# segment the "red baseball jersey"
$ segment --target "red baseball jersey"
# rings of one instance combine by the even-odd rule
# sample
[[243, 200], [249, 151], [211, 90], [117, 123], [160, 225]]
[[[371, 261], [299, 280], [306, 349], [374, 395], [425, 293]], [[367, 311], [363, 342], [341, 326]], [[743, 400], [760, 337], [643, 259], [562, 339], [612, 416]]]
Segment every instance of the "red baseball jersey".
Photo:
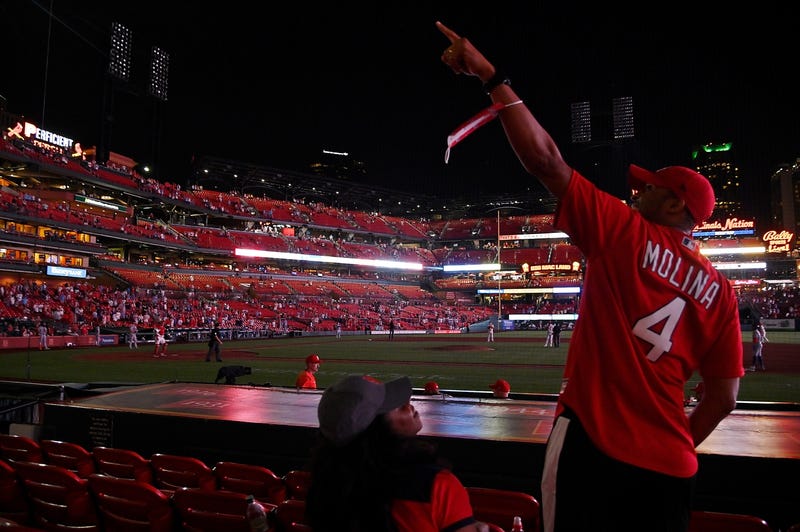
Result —
[[729, 281], [701, 254], [697, 242], [679, 230], [650, 222], [612, 195], [603, 192], [574, 170], [567, 190], [560, 201], [555, 222], [585, 254], [586, 266], [579, 316], [570, 343], [557, 414], [567, 407], [575, 412], [595, 445], [610, 457], [646, 469], [683, 478], [696, 474], [697, 458], [684, 405], [684, 384], [696, 370], [704, 377], [734, 378], [743, 376], [742, 340], [737, 301]]
[[394, 497], [391, 506], [392, 515], [399, 531], [418, 532], [439, 532], [458, 529], [476, 523], [467, 491], [454, 474], [448, 470], [442, 469], [430, 478], [417, 474], [401, 480], [400, 485], [393, 486]]
[[306, 370], [302, 370], [297, 376], [296, 381], [296, 388], [312, 389], [316, 389], [317, 386], [314, 374], [310, 371]]

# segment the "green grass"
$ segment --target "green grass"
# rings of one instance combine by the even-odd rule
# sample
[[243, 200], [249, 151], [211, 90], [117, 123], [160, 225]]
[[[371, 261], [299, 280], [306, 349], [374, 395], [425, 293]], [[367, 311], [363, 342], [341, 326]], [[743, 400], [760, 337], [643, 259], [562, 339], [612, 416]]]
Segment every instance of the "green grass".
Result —
[[[319, 388], [325, 388], [346, 374], [367, 373], [383, 380], [408, 374], [415, 387], [423, 387], [428, 380], [435, 380], [443, 390], [470, 390], [487, 391], [489, 384], [500, 378], [509, 380], [513, 393], [555, 394], [559, 391], [568, 344], [563, 342], [560, 348], [543, 348], [544, 332], [505, 332], [496, 334], [496, 343], [486, 343], [484, 334], [421, 336], [397, 336], [390, 342], [386, 336], [302, 337], [224, 342], [222, 354], [224, 363], [205, 362], [205, 343], [171, 344], [168, 353], [179, 355], [160, 359], [152, 358], [152, 345], [144, 345], [137, 351], [130, 351], [127, 346], [95, 347], [38, 351], [35, 347], [30, 350], [0, 352], [0, 379], [21, 381], [81, 383], [213, 382], [220, 365], [245, 365], [253, 368], [253, 375], [237, 378], [237, 384], [271, 384], [275, 386], [293, 386], [295, 376], [304, 366], [304, 358], [311, 353], [319, 354], [323, 362], [317, 378]], [[800, 402], [800, 373], [755, 372], [747, 374], [741, 382], [739, 401]], [[769, 349], [780, 343], [800, 344], [800, 333], [770, 332], [770, 343], [765, 346], [765, 360], [769, 369]], [[687, 393], [699, 379], [696, 374], [687, 385]], [[568, 341], [569, 331], [562, 337]]]

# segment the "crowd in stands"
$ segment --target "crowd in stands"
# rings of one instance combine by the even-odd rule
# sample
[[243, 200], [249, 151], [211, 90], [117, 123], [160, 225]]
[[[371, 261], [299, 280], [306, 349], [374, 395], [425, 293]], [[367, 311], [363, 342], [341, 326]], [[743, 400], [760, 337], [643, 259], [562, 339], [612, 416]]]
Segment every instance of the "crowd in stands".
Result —
[[[78, 331], [82, 328], [139, 326], [144, 329], [165, 321], [169, 327], [205, 327], [216, 321], [220, 326], [279, 331], [334, 331], [338, 324], [343, 330], [379, 329], [393, 319], [399, 329], [459, 329], [491, 317], [497, 308], [493, 299], [475, 302], [474, 291], [483, 287], [514, 288], [580, 286], [582, 279], [580, 268], [556, 274], [546, 266], [582, 264], [580, 253], [566, 239], [553, 239], [534, 244], [529, 240], [504, 240], [498, 248], [497, 234], [554, 233], [552, 214], [445, 220], [409, 219], [372, 212], [351, 211], [298, 198], [291, 201], [162, 182], [128, 168], [108, 167], [89, 161], [56, 156], [30, 144], [2, 138], [0, 151], [22, 155], [67, 178], [90, 178], [173, 202], [190, 210], [233, 219], [230, 225], [188, 225], [127, 211], [90, 210], [56, 189], [4, 188], [0, 193], [0, 212], [27, 219], [0, 219], [0, 232], [48, 241], [79, 243], [94, 248], [101, 267], [121, 281], [74, 282], [49, 285], [45, 281], [25, 280], [0, 286], [0, 319], [44, 321], [56, 330]], [[401, 273], [363, 273], [360, 279], [348, 279], [340, 270], [329, 280], [312, 276], [288, 278], [298, 272], [261, 262], [244, 266], [233, 262], [236, 247], [306, 254], [417, 262], [427, 267], [497, 261], [541, 267], [537, 275], [509, 274], [498, 277], [490, 274], [430, 275], [426, 288], [424, 275], [400, 280]], [[212, 250], [221, 262], [196, 264], [174, 262], [167, 268], [148, 261], [149, 269], [134, 269], [120, 256], [103, 252], [102, 237], [110, 235], [118, 240], [135, 239], [157, 242], [166, 249]], [[739, 295], [763, 318], [800, 318], [797, 286], [766, 289], [740, 289]], [[517, 313], [577, 313], [579, 297], [560, 299], [535, 296], [507, 302], [506, 310]], [[91, 197], [97, 190], [82, 184], [77, 193]]]

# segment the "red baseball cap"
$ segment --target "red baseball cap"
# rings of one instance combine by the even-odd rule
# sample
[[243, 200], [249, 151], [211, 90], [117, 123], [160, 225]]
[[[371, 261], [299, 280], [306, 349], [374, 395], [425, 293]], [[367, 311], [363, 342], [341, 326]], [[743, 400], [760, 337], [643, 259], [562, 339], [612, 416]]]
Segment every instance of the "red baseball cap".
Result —
[[489, 386], [489, 388], [498, 391], [505, 392], [509, 392], [511, 388], [509, 383], [503, 379], [498, 379], [497, 381]]
[[430, 381], [425, 384], [424, 391], [427, 394], [431, 394], [431, 395], [440, 393], [439, 392], [439, 384], [434, 381]]
[[684, 201], [688, 210], [697, 224], [701, 224], [711, 216], [715, 205], [715, 197], [713, 189], [708, 179], [704, 176], [689, 168], [681, 166], [669, 166], [653, 172], [635, 165], [629, 165], [629, 183], [634, 189], [639, 190], [646, 184], [650, 184], [671, 190], [676, 196]]
[[308, 356], [307, 356], [305, 360], [306, 364], [318, 363], [322, 362], [320, 358], [317, 354], [312, 354]]

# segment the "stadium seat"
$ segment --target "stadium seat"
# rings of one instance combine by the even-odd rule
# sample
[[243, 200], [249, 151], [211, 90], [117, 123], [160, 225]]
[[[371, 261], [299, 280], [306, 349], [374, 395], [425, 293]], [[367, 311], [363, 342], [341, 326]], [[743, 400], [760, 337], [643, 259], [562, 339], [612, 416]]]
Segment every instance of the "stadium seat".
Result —
[[305, 500], [311, 481], [311, 476], [310, 472], [302, 470], [291, 470], [284, 475], [283, 480], [287, 490], [287, 497], [291, 499], [296, 499]]
[[221, 461], [216, 463], [212, 469], [217, 479], [218, 489], [233, 491], [246, 494], [250, 494], [260, 501], [275, 504], [282, 502], [286, 497], [287, 491], [283, 480], [267, 468], [252, 464], [247, 464], [229, 461]]
[[689, 526], [689, 532], [774, 532], [766, 521], [758, 517], [750, 515], [692, 510]]
[[74, 473], [63, 467], [44, 463], [16, 462], [12, 465], [18, 472], [31, 507], [32, 517], [31, 526], [48, 530], [84, 532], [101, 532], [93, 498], [89, 489], [88, 481], [79, 477]]
[[96, 468], [92, 453], [80, 445], [64, 441], [48, 439], [44, 439], [39, 442], [44, 455], [44, 462], [49, 464], [58, 465], [66, 468], [77, 474], [80, 478], [88, 478], [88, 476], [95, 472]]
[[0, 532], [41, 532], [41, 529], [39, 529], [25, 525], [25, 524], [15, 520], [0, 517]]
[[23, 524], [27, 524], [30, 518], [29, 505], [21, 481], [15, 468], [10, 463], [0, 459], [0, 517], [6, 518], [17, 523]]
[[212, 469], [200, 460], [191, 456], [157, 453], [150, 456], [150, 461], [154, 474], [154, 485], [163, 491], [170, 495], [176, 490], [183, 487], [196, 488], [211, 490], [217, 490], [217, 481]]
[[91, 474], [88, 479], [90, 491], [96, 503], [103, 532], [171, 532], [174, 528], [175, 511], [170, 498], [151, 484], [141, 481], [98, 474]]
[[278, 532], [312, 532], [310, 525], [306, 524], [305, 510], [306, 504], [304, 500], [294, 499], [288, 499], [278, 504], [271, 513]]
[[[222, 490], [209, 490], [198, 488], [178, 488], [172, 495], [173, 504], [176, 509], [180, 523], [180, 527], [183, 532], [250, 532], [250, 527], [246, 515], [248, 494]], [[276, 506], [260, 500], [269, 515]]]
[[44, 462], [44, 454], [38, 442], [32, 438], [23, 435], [7, 434], [0, 434], [0, 457], [8, 460], [34, 462]]
[[466, 487], [475, 517], [480, 521], [497, 525], [504, 529], [510, 530], [515, 516], [522, 517], [523, 528], [527, 532], [538, 532], [540, 528], [540, 504], [534, 496], [521, 491], [479, 487]]
[[154, 479], [153, 472], [149, 459], [145, 458], [135, 451], [126, 449], [110, 447], [99, 446], [93, 448], [92, 453], [95, 463], [97, 472], [100, 473], [121, 478], [134, 479], [142, 482], [153, 483]]

